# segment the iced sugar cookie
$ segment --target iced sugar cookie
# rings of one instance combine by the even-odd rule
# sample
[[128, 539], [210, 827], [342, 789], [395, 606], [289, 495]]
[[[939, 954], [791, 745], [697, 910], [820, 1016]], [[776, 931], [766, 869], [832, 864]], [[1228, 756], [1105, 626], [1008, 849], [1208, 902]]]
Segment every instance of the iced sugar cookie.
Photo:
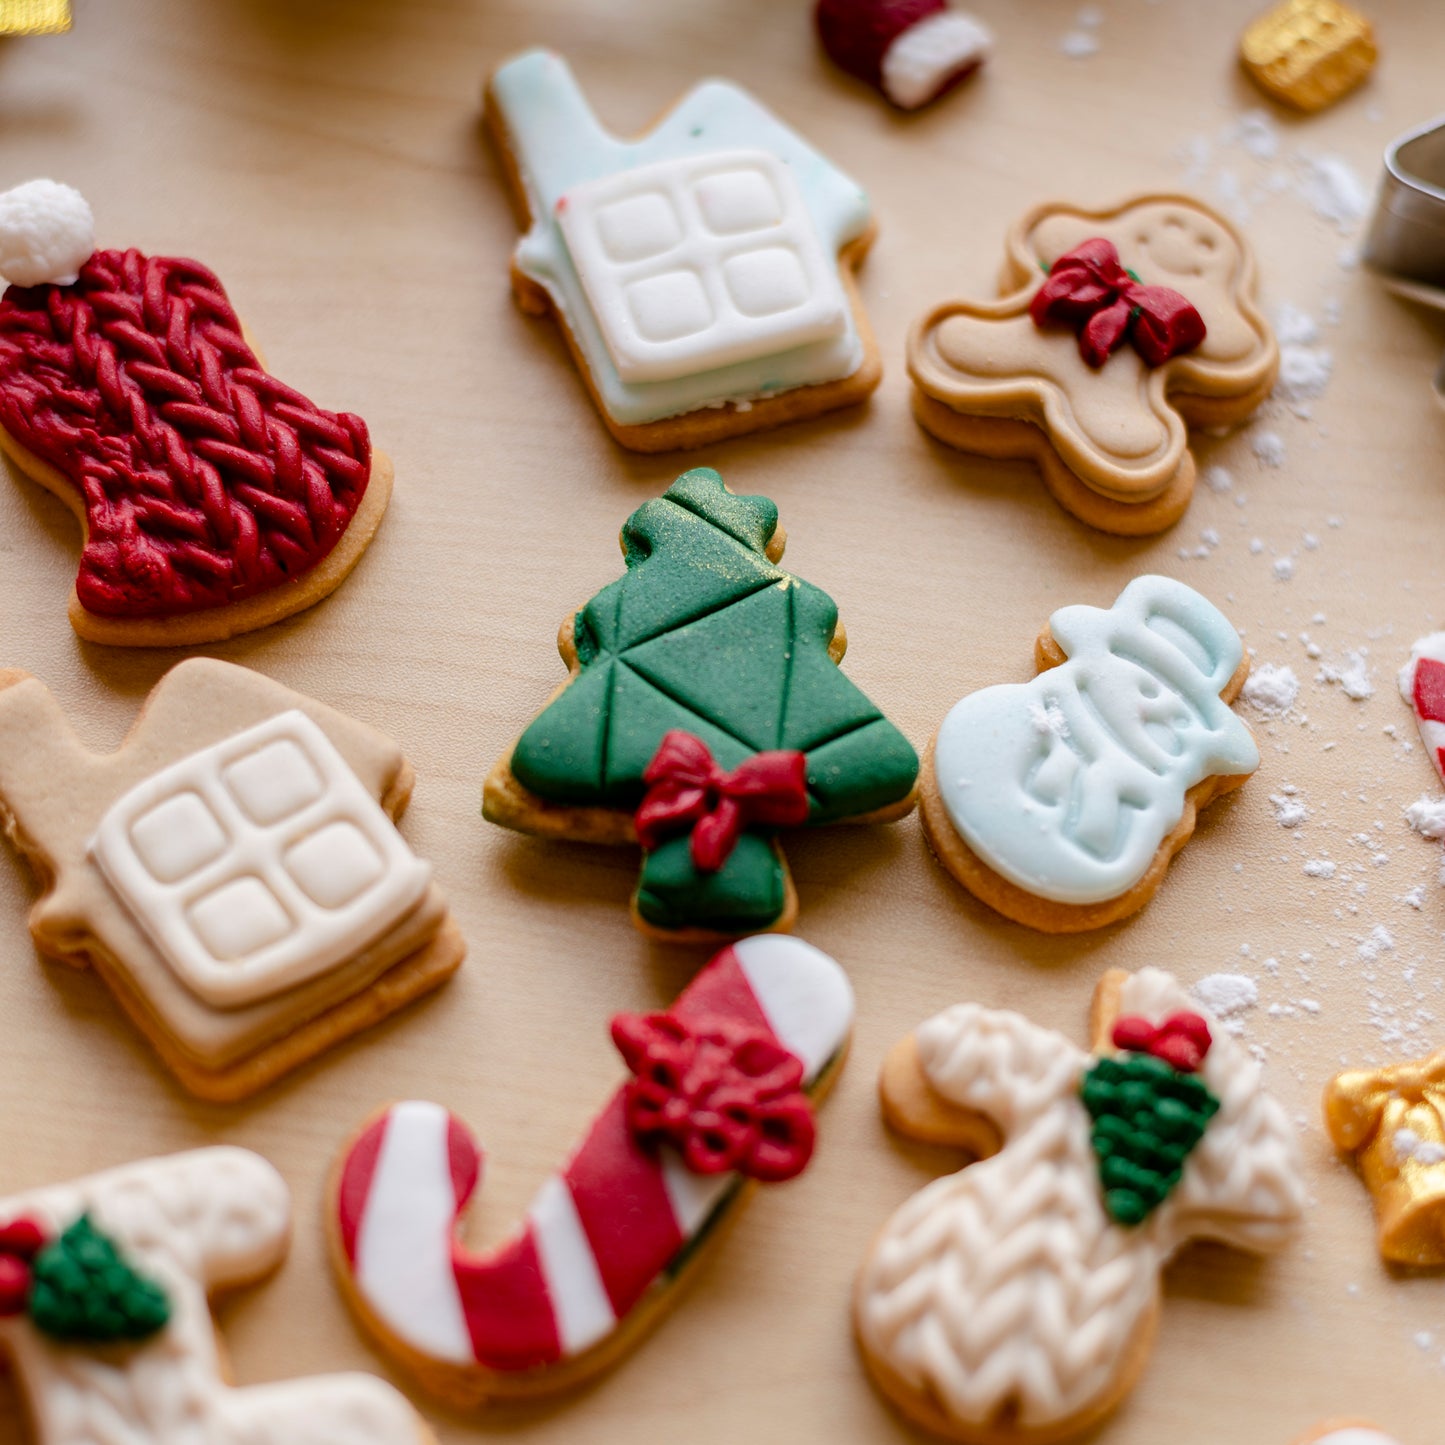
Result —
[[697, 446], [862, 401], [879, 383], [882, 367], [852, 278], [874, 235], [871, 207], [862, 190], [742, 89], [722, 80], [707, 81], [693, 89], [644, 136], [624, 142], [600, 127], [563, 59], [540, 49], [517, 56], [491, 75], [485, 108], [527, 230], [512, 258], [512, 284], [523, 310], [556, 316], [605, 424], [622, 446], [648, 452]]
[[1092, 1053], [1018, 1015], [961, 1003], [934, 1017], [890, 1051], [879, 1084], [885, 1118], [905, 1136], [963, 1147], [982, 1160], [923, 1189], [897, 1211], [874, 1242], [856, 1283], [854, 1324], [864, 1358], [878, 1386], [909, 1419], [950, 1438], [982, 1445], [1064, 1441], [1095, 1426], [1135, 1384], [1147, 1360], [1159, 1308], [1161, 1270], [1183, 1243], [1203, 1236], [1256, 1254], [1282, 1248], [1298, 1228], [1305, 1195], [1295, 1132], [1243, 1045], [1210, 1023], [1171, 975], [1149, 967], [1136, 974], [1108, 972], [1097, 989], [1091, 1019]]
[[1255, 301], [1255, 262], [1235, 228], [1200, 203], [1184, 196], [1149, 194], [1102, 213], [1055, 204], [1037, 207], [1009, 232], [1000, 301], [947, 301], [915, 322], [907, 344], [916, 415], [925, 429], [949, 445], [990, 457], [1033, 459], [1055, 499], [1083, 521], [1106, 532], [1145, 536], [1174, 524], [1190, 502], [1196, 471], [1185, 424], [1216, 427], [1241, 422], [1270, 394], [1278, 368], [1278, 346]]
[[267, 1385], [232, 1388], [208, 1299], [271, 1274], [287, 1253], [291, 1228], [289, 1195], [280, 1175], [259, 1156], [238, 1148], [210, 1148], [134, 1163], [70, 1183], [0, 1200], [0, 1351], [20, 1380], [34, 1445], [199, 1445], [429, 1445], [435, 1437], [404, 1398], [382, 1380], [360, 1373], [302, 1377]]
[[382, 1110], [345, 1149], [334, 1175], [329, 1212], [334, 1257], [346, 1294], [369, 1330], [430, 1390], [460, 1405], [548, 1393], [575, 1385], [614, 1362], [658, 1318], [699, 1256], [756, 1183], [774, 1184], [803, 1171], [815, 1145], [811, 1105], [826, 1089], [843, 1061], [853, 1018], [852, 992], [842, 971], [829, 957], [797, 939], [760, 935], [734, 944], [712, 959], [666, 1013], [614, 1018], [611, 1033], [633, 1076], [606, 1103], [573, 1155], [539, 1191], [519, 1232], [489, 1252], [474, 1254], [456, 1239], [457, 1222], [480, 1181], [482, 1155], [467, 1127], [439, 1105], [407, 1101]]
[[259, 628], [311, 606], [333, 591], [356, 564], [379, 524], [392, 490], [392, 463], [373, 448], [361, 417], [324, 410], [264, 370], [217, 276], [193, 260], [96, 248], [90, 209], [76, 191], [49, 181], [34, 181], [0, 195], [0, 272], [12, 283], [0, 303], [0, 446], [22, 471], [70, 505], [84, 529], [80, 566], [70, 603], [71, 625], [91, 642], [161, 647], [217, 641]]
[[62, 962], [94, 968], [186, 1088], [205, 1099], [230, 1100], [249, 1095], [332, 1044], [372, 1024], [446, 980], [461, 962], [465, 947], [427, 864], [415, 857], [393, 826], [410, 797], [414, 774], [396, 745], [369, 728], [244, 668], [209, 659], [190, 659], [164, 675], [119, 751], [99, 756], [82, 747], [48, 689], [26, 673], [0, 671], [0, 824], [43, 885], [29, 925], [39, 951]]
[[1000, 684], [969, 695], [952, 708], [935, 737], [922, 788], [923, 821], [930, 844], [943, 865], [975, 895], [1012, 920], [1052, 933], [1082, 932], [1120, 920], [1149, 902], [1173, 857], [1193, 834], [1198, 810], [1244, 782], [1261, 761], [1249, 727], [1229, 709], [1250, 670], [1237, 630], [1205, 597], [1169, 577], [1135, 578], [1108, 610], [1078, 604], [1055, 612], [1034, 646], [1038, 675], [1028, 684]]
[[572, 676], [487, 778], [482, 809], [489, 820], [542, 836], [612, 844], [640, 843], [645, 851], [632, 914], [644, 930], [673, 938], [711, 939], [792, 926], [798, 903], [776, 836], [782, 828], [901, 818], [914, 807], [918, 759], [912, 747], [838, 667], [846, 644], [832, 599], [779, 566], [784, 541], [775, 505], [765, 497], [733, 495], [715, 471], [699, 467], [680, 476], [663, 497], [643, 504], [627, 521], [621, 537], [627, 572], [564, 622], [558, 645]]

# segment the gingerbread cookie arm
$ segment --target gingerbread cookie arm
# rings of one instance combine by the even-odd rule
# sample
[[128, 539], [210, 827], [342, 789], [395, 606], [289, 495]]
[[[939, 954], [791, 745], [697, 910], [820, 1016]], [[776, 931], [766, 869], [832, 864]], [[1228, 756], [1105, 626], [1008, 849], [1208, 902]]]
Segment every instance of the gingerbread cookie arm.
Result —
[[[639, 1092], [682, 1068], [697, 1089], [712, 1067], [702, 1053], [687, 1053], [692, 1062], [652, 1073], [629, 1056], [639, 1080], [614, 1094], [566, 1165], [539, 1190], [523, 1228], [506, 1243], [484, 1254], [472, 1254], [455, 1239], [457, 1222], [480, 1178], [481, 1152], [463, 1124], [438, 1105], [412, 1101], [392, 1106], [367, 1125], [341, 1156], [333, 1178], [328, 1215], [335, 1264], [347, 1296], [368, 1328], [430, 1389], [460, 1405], [557, 1391], [608, 1367], [656, 1318], [723, 1219], [741, 1202], [752, 1179], [786, 1177], [802, 1167], [812, 1140], [780, 1170], [761, 1158], [705, 1161], [696, 1151], [700, 1139], [654, 1139], [640, 1126]], [[667, 1014], [643, 1023], [680, 1041], [706, 1038], [714, 1060], [731, 1048], [735, 1067], [759, 1050], [811, 1097], [822, 1094], [841, 1064], [852, 1023], [852, 992], [835, 962], [798, 940], [761, 935], [733, 945], [708, 964]], [[774, 1115], [778, 1127], [805, 1107], [799, 1096]], [[633, 1024], [615, 1020], [613, 1031], [625, 1053]], [[746, 1082], [740, 1075], [728, 1085], [740, 1110]]]

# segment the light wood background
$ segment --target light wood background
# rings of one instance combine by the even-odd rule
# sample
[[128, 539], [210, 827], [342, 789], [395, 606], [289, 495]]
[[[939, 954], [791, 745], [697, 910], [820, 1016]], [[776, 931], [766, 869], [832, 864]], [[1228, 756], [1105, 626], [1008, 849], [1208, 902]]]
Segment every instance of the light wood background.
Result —
[[[1063, 55], [1078, 7], [1055, 0], [973, 0], [999, 36], [989, 71], [930, 111], [907, 119], [829, 69], [814, 47], [805, 4], [763, 0], [79, 0], [70, 36], [0, 43], [0, 183], [48, 174], [80, 186], [95, 206], [102, 244], [192, 255], [217, 269], [277, 373], [325, 405], [359, 411], [397, 464], [396, 499], [371, 552], [335, 598], [300, 618], [216, 651], [351, 712], [402, 740], [420, 779], [404, 832], [436, 868], [472, 946], [468, 965], [445, 991], [240, 1108], [199, 1106], [173, 1084], [94, 980], [38, 961], [23, 923], [33, 884], [0, 849], [0, 1192], [219, 1139], [255, 1147], [279, 1165], [296, 1195], [297, 1241], [282, 1273], [219, 1311], [241, 1383], [351, 1367], [387, 1371], [346, 1317], [325, 1265], [318, 1196], [327, 1164], [353, 1124], [389, 1097], [433, 1097], [473, 1121], [490, 1153], [472, 1238], [499, 1238], [617, 1080], [609, 1015], [669, 1002], [702, 956], [647, 944], [626, 921], [633, 858], [506, 835], [478, 816], [482, 776], [562, 676], [553, 641], [560, 617], [618, 574], [617, 527], [686, 463], [624, 455], [608, 441], [553, 330], [514, 309], [505, 274], [515, 226], [477, 123], [482, 76], [510, 52], [539, 41], [565, 49], [604, 119], [631, 132], [708, 72], [741, 80], [870, 189], [882, 228], [862, 281], [888, 373], [872, 405], [697, 456], [781, 504], [792, 568], [837, 598], [852, 642], [846, 668], [921, 748], [951, 703], [979, 685], [1028, 676], [1034, 631], [1058, 604], [1108, 601], [1141, 570], [1179, 575], [1224, 606], [1263, 660], [1292, 665], [1304, 684], [1294, 715], [1261, 728], [1264, 768], [1242, 792], [1215, 807], [1144, 914], [1095, 936], [1050, 941], [991, 917], [932, 863], [916, 822], [792, 841], [805, 935], [849, 968], [861, 1007], [852, 1061], [823, 1115], [817, 1162], [800, 1181], [758, 1195], [664, 1326], [600, 1385], [554, 1406], [462, 1419], [422, 1404], [443, 1440], [888, 1442], [912, 1437], [865, 1381], [849, 1337], [849, 1284], [870, 1237], [895, 1207], [956, 1158], [891, 1140], [878, 1120], [873, 1075], [889, 1043], [936, 1010], [964, 997], [1019, 1008], [1079, 1039], [1092, 983], [1106, 966], [1164, 964], [1191, 981], [1220, 970], [1256, 976], [1261, 1002], [1242, 1022], [1303, 1131], [1311, 1204], [1298, 1246], [1264, 1266], [1210, 1248], [1188, 1252], [1169, 1273], [1157, 1357], [1136, 1393], [1099, 1436], [1108, 1445], [1283, 1445], [1320, 1415], [1368, 1414], [1414, 1445], [1438, 1441], [1445, 1388], [1445, 1278], [1391, 1274], [1376, 1259], [1368, 1197], [1322, 1138], [1316, 1099], [1335, 1068], [1445, 1046], [1439, 848], [1407, 830], [1401, 807], [1436, 784], [1392, 680], [1414, 637], [1445, 623], [1439, 556], [1445, 517], [1445, 423], [1427, 390], [1445, 328], [1339, 262], [1353, 244], [1301, 198], [1299, 151], [1341, 157], [1372, 186], [1386, 140], [1436, 109], [1445, 38], [1433, 3], [1370, 0], [1385, 56], [1366, 90], [1311, 121], [1271, 112], [1282, 141], [1273, 161], [1218, 138], [1261, 99], [1234, 67], [1235, 37], [1261, 0], [1105, 0], [1092, 58]], [[1134, 544], [1095, 535], [1057, 509], [1027, 467], [964, 459], [930, 443], [910, 420], [901, 346], [910, 318], [942, 297], [990, 289], [1010, 219], [1046, 197], [1094, 203], [1186, 182], [1180, 147], [1210, 138], [1197, 189], [1250, 195], [1265, 298], [1321, 316], [1335, 374], [1308, 421], [1270, 409], [1287, 461], [1262, 468], [1246, 434], [1200, 441], [1201, 461], [1230, 468], [1234, 491], [1201, 493], [1173, 533]], [[63, 506], [13, 473], [0, 479], [0, 662], [44, 677], [94, 747], [113, 747], [173, 655], [80, 645], [64, 619], [77, 535]], [[1365, 645], [1377, 692], [1362, 702], [1316, 681], [1302, 631], [1331, 659]], [[1301, 829], [1282, 831], [1269, 798], [1291, 783], [1312, 812]], [[12, 1397], [0, 1392], [0, 1445], [19, 1437]], [[1394, 940], [1371, 964], [1357, 950], [1377, 924]], [[1335, 859], [1334, 880], [1307, 879], [1302, 863]], [[1297, 575], [1278, 581], [1272, 562], [1291, 553]]]

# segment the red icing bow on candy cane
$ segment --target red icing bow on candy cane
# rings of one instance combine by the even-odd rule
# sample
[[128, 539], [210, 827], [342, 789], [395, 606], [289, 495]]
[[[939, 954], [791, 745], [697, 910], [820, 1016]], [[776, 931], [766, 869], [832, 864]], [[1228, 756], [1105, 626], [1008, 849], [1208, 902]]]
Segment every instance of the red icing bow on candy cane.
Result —
[[804, 754], [794, 751], [768, 751], [758, 753], [729, 774], [719, 767], [704, 741], [683, 730], [668, 731], [642, 778], [649, 788], [634, 817], [638, 840], [646, 851], [654, 850], [670, 835], [691, 829], [690, 851], [694, 866], [701, 873], [716, 873], [731, 854], [744, 827], [754, 823], [772, 827], [797, 826], [807, 821], [809, 809]]
[[1205, 323], [1196, 308], [1181, 293], [1165, 287], [1143, 285], [1122, 266], [1116, 247], [1105, 238], [1092, 238], [1052, 263], [1046, 281], [1030, 302], [1030, 314], [1036, 326], [1065, 325], [1078, 331], [1080, 354], [1091, 367], [1100, 367], [1127, 338], [1148, 365], [1154, 366], [1199, 346], [1206, 334]]
[[761, 1181], [774, 1182], [794, 1177], [804, 1169], [814, 1149], [815, 1127], [810, 1102], [801, 1090], [804, 1064], [768, 1034], [719, 1019], [690, 1024], [666, 1013], [616, 1016], [612, 1023], [612, 1037], [635, 1078], [627, 1084], [625, 1108], [629, 1127], [640, 1143], [671, 1142], [691, 1171], [707, 1176], [731, 1170]]
[[1115, 1046], [1123, 1050], [1148, 1054], [1165, 1062], [1181, 1073], [1194, 1073], [1199, 1069], [1211, 1046], [1212, 1038], [1206, 1019], [1195, 1013], [1182, 1011], [1171, 1015], [1157, 1026], [1140, 1016], [1121, 1017], [1115, 1024], [1112, 1037]]
[[32, 1281], [32, 1264], [36, 1256], [49, 1241], [48, 1233], [36, 1220], [21, 1216], [0, 1228], [0, 1317], [12, 1317], [23, 1313], [27, 1307]]

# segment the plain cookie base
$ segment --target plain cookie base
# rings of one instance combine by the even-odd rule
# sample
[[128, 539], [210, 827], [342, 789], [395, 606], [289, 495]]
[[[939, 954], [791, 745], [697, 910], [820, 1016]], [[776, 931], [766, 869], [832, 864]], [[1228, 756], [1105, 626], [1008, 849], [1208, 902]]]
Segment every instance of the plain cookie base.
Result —
[[[856, 275], [877, 233], [876, 223], [871, 221], [864, 233], [838, 251], [838, 275], [849, 302], [853, 324], [864, 354], [856, 371], [831, 381], [795, 387], [775, 395], [754, 399], [742, 406], [732, 403], [705, 407], [650, 422], [630, 424], [617, 421], [609, 413], [570, 325], [545, 287], [524, 274], [513, 261], [510, 268], [511, 282], [518, 305], [528, 315], [553, 318], [561, 329], [575, 365], [602, 420], [617, 443], [628, 450], [645, 453], [698, 449], [734, 437], [810, 418], [865, 401], [882, 380], [882, 360], [857, 288]], [[520, 229], [525, 232], [533, 223], [529, 201], [504, 119], [489, 82], [484, 91], [484, 125], [501, 160]]]
[[[370, 477], [361, 502], [335, 546], [321, 560], [294, 579], [255, 596], [233, 603], [169, 617], [128, 619], [103, 616], [86, 610], [73, 587], [67, 611], [74, 631], [87, 641], [115, 646], [164, 647], [217, 643], [270, 625], [315, 605], [336, 589], [354, 569], [378, 529], [391, 496], [395, 470], [388, 456], [373, 446]], [[55, 468], [22, 446], [0, 426], [0, 449], [28, 478], [57, 496], [76, 516], [82, 529], [82, 549], [88, 542], [89, 532], [84, 500], [74, 484]]]
[[[492, 1370], [479, 1364], [461, 1365], [439, 1361], [415, 1349], [394, 1335], [369, 1307], [355, 1283], [340, 1232], [339, 1189], [343, 1165], [360, 1135], [392, 1106], [387, 1106], [372, 1116], [349, 1138], [335, 1159], [325, 1193], [326, 1229], [335, 1275], [350, 1309], [386, 1355], [396, 1360], [428, 1394], [462, 1410], [475, 1410], [490, 1403], [538, 1401], [575, 1389], [616, 1365], [660, 1323], [713, 1247], [726, 1236], [744, 1205], [757, 1188], [756, 1181], [744, 1180], [698, 1237], [685, 1246], [684, 1258], [676, 1270], [654, 1284], [606, 1339], [584, 1353], [550, 1366], [514, 1372]], [[846, 1040], [806, 1092], [815, 1108], [824, 1100], [846, 1063], [851, 1040]]]
[[[966, 1421], [958, 1419], [929, 1391], [919, 1390], [868, 1349], [860, 1328], [862, 1309], [861, 1287], [879, 1243], [876, 1239], [859, 1274], [854, 1296], [855, 1340], [870, 1376], [885, 1397], [911, 1422], [943, 1437], [975, 1445], [1057, 1445], [1087, 1431], [1111, 1414], [1136, 1384], [1147, 1362], [1160, 1315], [1158, 1295], [1120, 1358], [1119, 1367], [1107, 1390], [1085, 1409], [1045, 1426], [1028, 1427], [1006, 1416]], [[957, 1106], [933, 1089], [919, 1063], [916, 1039], [910, 1033], [893, 1046], [886, 1057], [879, 1078], [880, 1107], [890, 1128], [907, 1138], [931, 1145], [963, 1149], [974, 1163], [995, 1154], [1001, 1145], [997, 1127], [983, 1114]], [[1118, 1012], [1118, 998], [1127, 974], [1113, 970], [1100, 982], [1091, 1012], [1090, 1031], [1096, 1040], [1110, 1031]]]
[[123, 979], [96, 956], [88, 955], [86, 961], [93, 967], [127, 1015], [187, 1091], [208, 1103], [232, 1103], [244, 1100], [333, 1047], [380, 1022], [445, 983], [460, 966], [466, 956], [466, 943], [454, 918], [449, 914], [430, 941], [392, 966], [365, 989], [346, 998], [267, 1045], [224, 1069], [209, 1069], [181, 1050]]
[[[937, 782], [935, 755], [937, 733], [926, 752], [920, 776], [921, 814], [925, 836], [937, 860], [976, 897], [1008, 919], [1046, 933], [1063, 934], [1090, 931], [1125, 919], [1146, 905], [1158, 889], [1174, 856], [1183, 848], [1195, 831], [1198, 812], [1217, 798], [1241, 786], [1252, 774], [1210, 776], [1186, 791], [1180, 821], [1160, 845], [1141, 879], [1124, 893], [1098, 902], [1076, 905], [1039, 897], [999, 874], [972, 849], [950, 820]], [[1046, 627], [1035, 643], [1035, 661], [1039, 673], [1068, 660]], [[1246, 655], [1219, 695], [1226, 706], [1233, 703], [1249, 674], [1250, 661]]]
[[[1179, 466], [1162, 491], [1143, 501], [1124, 502], [1098, 490], [1065, 463], [1045, 430], [1031, 420], [964, 413], [915, 385], [913, 397], [914, 416], [923, 429], [940, 441], [962, 451], [995, 459], [1030, 461], [1036, 465], [1049, 492], [1064, 509], [1091, 527], [1109, 534], [1129, 537], [1150, 536], [1168, 529], [1180, 520], [1191, 502], [1198, 468], [1192, 453], [1186, 446]], [[1275, 378], [1272, 373], [1267, 384], [1238, 399], [1171, 393], [1169, 399], [1191, 427], [1235, 426], [1251, 416], [1272, 392]]]

